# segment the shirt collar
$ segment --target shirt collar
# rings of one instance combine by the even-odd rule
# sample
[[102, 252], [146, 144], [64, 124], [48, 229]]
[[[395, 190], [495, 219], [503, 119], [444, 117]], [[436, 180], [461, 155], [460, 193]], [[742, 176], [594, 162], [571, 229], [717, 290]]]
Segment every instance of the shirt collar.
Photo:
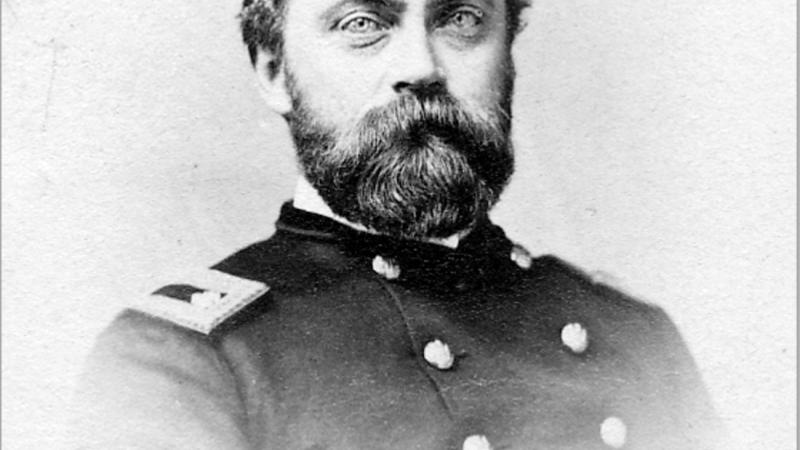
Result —
[[[294, 208], [315, 214], [330, 218], [355, 230], [372, 234], [381, 234], [360, 224], [352, 222], [334, 213], [321, 197], [316, 189], [307, 181], [305, 177], [300, 176], [296, 184], [293, 201]], [[445, 238], [431, 238], [421, 239], [421, 241], [439, 245], [453, 249], [457, 248], [462, 238], [466, 236], [470, 230], [465, 230]]]

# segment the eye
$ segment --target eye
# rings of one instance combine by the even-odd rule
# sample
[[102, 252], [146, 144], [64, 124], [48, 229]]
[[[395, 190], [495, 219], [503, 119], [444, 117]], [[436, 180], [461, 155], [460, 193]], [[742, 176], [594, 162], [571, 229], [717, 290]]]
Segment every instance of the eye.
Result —
[[338, 26], [340, 30], [348, 33], [357, 34], [367, 34], [381, 31], [386, 29], [386, 24], [378, 19], [367, 15], [361, 14], [345, 20]]
[[454, 11], [448, 16], [444, 20], [443, 26], [450, 28], [462, 33], [469, 34], [475, 34], [483, 22], [483, 13], [482, 11], [470, 8], [461, 8]]

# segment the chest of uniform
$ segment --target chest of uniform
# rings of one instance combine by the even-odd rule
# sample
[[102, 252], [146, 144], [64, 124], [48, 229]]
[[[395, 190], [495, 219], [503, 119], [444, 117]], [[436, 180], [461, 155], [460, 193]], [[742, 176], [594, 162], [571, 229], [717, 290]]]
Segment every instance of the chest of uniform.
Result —
[[471, 442], [483, 445], [475, 436], [484, 437], [494, 449], [524, 449], [615, 448], [631, 442], [631, 422], [643, 418], [637, 408], [639, 392], [645, 391], [634, 367], [605, 349], [601, 339], [591, 340], [590, 325], [574, 321], [559, 327], [557, 321], [541, 321], [519, 308], [511, 293], [506, 308], [497, 307], [474, 322], [469, 308], [480, 306], [465, 299], [458, 313], [440, 301], [398, 287], [385, 299], [385, 287], [352, 283], [312, 301], [316, 309], [326, 303], [327, 318], [308, 324], [309, 313], [298, 299], [275, 299], [282, 307], [282, 318], [259, 327], [275, 333], [257, 338], [263, 347], [254, 354], [271, 356], [256, 359], [260, 378], [247, 396], [262, 401], [254, 409], [263, 412], [255, 417], [263, 443], [281, 448], [358, 449], [460, 449]]
[[342, 363], [342, 368], [327, 371], [323, 369], [283, 377], [281, 388], [263, 387], [261, 409], [271, 413], [261, 418], [270, 440], [279, 436], [282, 448], [378, 449], [418, 448], [423, 449], [460, 449], [464, 440], [474, 435], [486, 436], [494, 449], [517, 449], [618, 448], [627, 441], [631, 418], [637, 418], [635, 388], [608, 384], [613, 377], [597, 372], [591, 375], [578, 376], [567, 371], [512, 361], [510, 357], [500, 356], [479, 364], [470, 363], [467, 356], [451, 369], [441, 370], [439, 361], [418, 360], [413, 354], [397, 359], [392, 367], [357, 361]]

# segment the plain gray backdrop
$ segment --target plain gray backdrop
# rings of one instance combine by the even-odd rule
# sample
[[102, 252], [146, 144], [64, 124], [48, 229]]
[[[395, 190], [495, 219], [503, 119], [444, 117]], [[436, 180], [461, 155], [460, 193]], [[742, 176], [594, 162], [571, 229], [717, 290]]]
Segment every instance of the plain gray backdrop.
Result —
[[[796, 157], [795, 2], [788, 0], [535, 0], [515, 50], [518, 72], [514, 127], [519, 169], [493, 218], [534, 253], [555, 253], [589, 270], [609, 273], [629, 292], [664, 307], [678, 324], [695, 356], [718, 407], [742, 449], [794, 449], [795, 421]], [[95, 334], [125, 302], [153, 290], [172, 273], [205, 266], [246, 244], [270, 236], [280, 203], [290, 198], [296, 175], [292, 148], [284, 124], [262, 105], [237, 28], [238, 3], [180, 0], [96, 1], [4, 0], [2, 7], [3, 267], [3, 444], [8, 449], [54, 448], [63, 429], [72, 387]]]

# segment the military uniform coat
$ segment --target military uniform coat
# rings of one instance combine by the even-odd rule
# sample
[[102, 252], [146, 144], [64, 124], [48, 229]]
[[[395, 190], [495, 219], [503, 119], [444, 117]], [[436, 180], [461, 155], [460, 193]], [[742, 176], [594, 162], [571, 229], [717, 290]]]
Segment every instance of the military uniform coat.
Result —
[[[154, 309], [124, 311], [97, 340], [78, 393], [84, 414], [81, 418], [83, 448], [308, 450], [377, 449], [709, 449], [719, 428], [697, 370], [674, 325], [661, 309], [638, 301], [590, 278], [553, 256], [533, 257], [507, 239], [501, 229], [484, 219], [455, 249], [359, 232], [330, 219], [285, 204], [272, 238], [241, 250], [210, 268], [245, 287], [236, 295], [182, 282], [161, 288], [147, 301]], [[192, 322], [179, 312], [203, 310], [206, 301], [214, 312]], [[220, 310], [212, 307], [227, 297], [232, 300]]]

